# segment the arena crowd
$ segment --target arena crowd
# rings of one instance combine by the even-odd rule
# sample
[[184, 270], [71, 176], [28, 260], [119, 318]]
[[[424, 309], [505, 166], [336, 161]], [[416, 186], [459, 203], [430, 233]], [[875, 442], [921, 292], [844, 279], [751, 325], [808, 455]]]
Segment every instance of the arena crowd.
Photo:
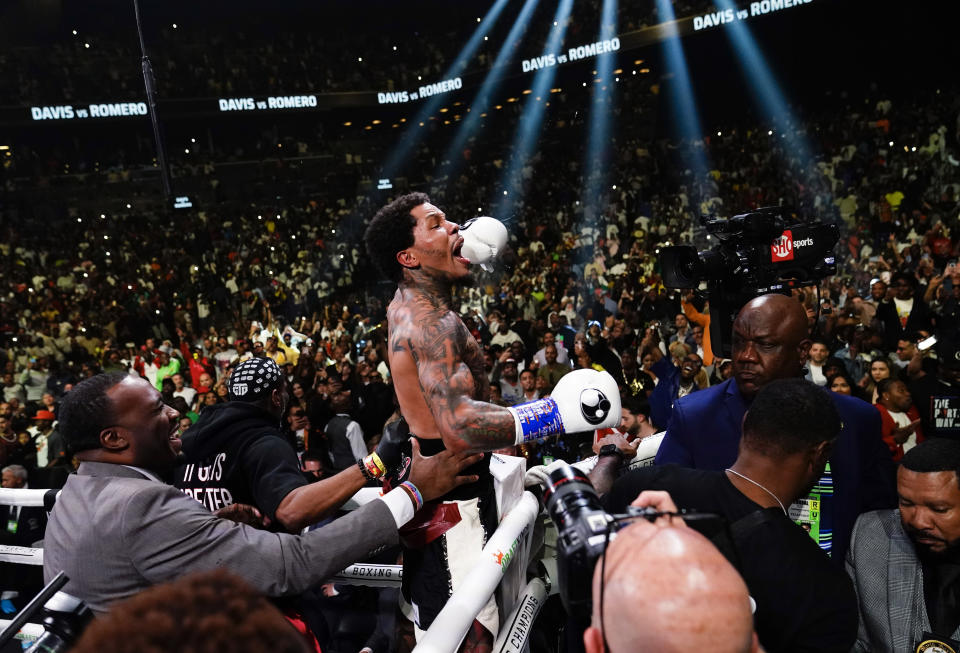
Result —
[[[960, 337], [960, 142], [957, 94], [945, 85], [909, 102], [873, 94], [835, 98], [832, 109], [781, 127], [736, 125], [694, 142], [652, 141], [638, 115], [650, 107], [650, 81], [623, 88], [613, 119], [618, 127], [599, 212], [580, 205], [587, 163], [562, 156], [567, 143], [586, 128], [571, 91], [557, 94], [555, 115], [535, 156], [523, 167], [524, 197], [506, 200], [497, 193], [513, 130], [500, 129], [444, 162], [442, 130], [434, 130], [413, 154], [423, 174], [405, 184], [428, 194], [453, 222], [464, 222], [481, 209], [507, 223], [510, 246], [492, 273], [476, 273], [477, 284], [454, 289], [452, 306], [480, 347], [491, 403], [509, 407], [550, 396], [560, 379], [575, 370], [605, 370], [618, 384], [623, 415], [619, 427], [569, 434], [507, 448], [533, 465], [585, 460], [612, 443], [618, 463], [646, 439], [666, 430], [655, 467], [619, 477], [602, 463], [592, 478], [610, 511], [622, 511], [642, 490], [669, 490], [676, 508], [711, 508], [735, 524], [759, 506], [789, 518], [756, 524], [740, 576], [759, 606], [753, 626], [765, 651], [907, 650], [918, 637], [958, 638], [960, 608]], [[80, 463], [61, 428], [61, 407], [78, 385], [110, 372], [145, 380], [176, 415], [179, 434], [195, 435], [241, 400], [231, 386], [235, 369], [279, 370], [291, 397], [271, 413], [302, 474], [299, 479], [268, 472], [270, 507], [244, 519], [292, 533], [337, 519], [337, 502], [302, 489], [341, 477], [379, 450], [400, 413], [389, 362], [387, 307], [395, 287], [383, 284], [362, 245], [363, 231], [388, 196], [362, 191], [375, 175], [374, 156], [340, 132], [328, 145], [337, 158], [323, 163], [324, 177], [310, 181], [292, 162], [319, 147], [318, 134], [275, 127], [250, 140], [227, 128], [198, 147], [199, 158], [173, 157], [177, 179], [202, 185], [216, 202], [201, 211], [171, 214], [143, 207], [91, 212], [90, 196], [130, 188], [137, 169], [151, 165], [149, 147], [127, 138], [99, 163], [80, 145], [22, 147], [3, 177], [12, 194], [39, 185], [58, 197], [52, 229], [39, 219], [43, 210], [15, 200], [1, 225], [0, 287], [0, 461], [4, 487], [61, 488]], [[697, 222], [700, 215], [730, 216], [766, 206], [783, 206], [788, 221], [812, 220], [838, 225], [837, 274], [787, 296], [746, 306], [735, 324], [731, 350], [711, 342], [710, 298], [703, 292], [665, 287], [658, 251], [668, 244], [714, 245]], [[380, 607], [378, 620], [347, 627], [378, 599], [375, 591], [327, 584], [307, 601], [320, 615], [308, 621], [324, 650], [388, 650], [393, 641], [391, 610]], [[232, 89], [195, 61], [186, 35], [166, 72], [178, 93], [200, 95], [267, 87], [291, 53], [259, 50], [231, 63]], [[44, 511], [0, 506], [4, 543], [27, 546], [44, 537]], [[434, 75], [454, 56], [422, 42], [417, 66], [378, 65], [383, 85], [410, 83], [403, 75]], [[2, 611], [12, 615], [38, 588], [38, 578], [5, 565]], [[211, 513], [254, 501], [205, 491], [194, 495]], [[319, 57], [340, 46], [303, 32], [292, 49]], [[18, 54], [0, 63], [31, 79], [70, 89], [58, 76], [31, 73]], [[358, 78], [314, 80], [306, 68], [296, 82], [349, 89]], [[624, 613], [610, 630], [611, 650], [632, 650], [618, 632], [630, 618]], [[238, 162], [263, 175], [254, 189], [232, 172]], [[906, 584], [888, 595], [881, 581], [889, 566]], [[731, 397], [729, 429], [714, 415], [721, 397]], [[45, 92], [0, 73], [31, 101]], [[520, 118], [514, 104], [497, 120], [512, 128]], [[178, 487], [191, 491], [190, 471], [179, 471]], [[308, 509], [295, 501], [298, 492], [322, 506]], [[288, 159], [272, 148], [276, 140], [291, 145]], [[109, 92], [125, 89], [118, 75], [110, 75]], [[810, 383], [793, 388], [783, 379], [801, 376]], [[365, 473], [349, 483], [377, 486]], [[805, 437], [783, 421], [809, 426]], [[281, 604], [285, 615], [310, 609]], [[708, 498], [690, 488], [716, 488]], [[398, 560], [394, 548], [381, 561]], [[701, 441], [713, 429], [717, 442]]]

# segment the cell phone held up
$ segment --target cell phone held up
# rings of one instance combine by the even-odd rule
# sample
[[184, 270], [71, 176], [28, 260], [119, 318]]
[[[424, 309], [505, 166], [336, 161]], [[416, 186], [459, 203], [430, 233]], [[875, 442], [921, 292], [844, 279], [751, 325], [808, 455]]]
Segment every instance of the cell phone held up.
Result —
[[917, 348], [921, 351], [925, 351], [929, 349], [936, 344], [937, 340], [935, 335], [924, 339], [917, 343]]

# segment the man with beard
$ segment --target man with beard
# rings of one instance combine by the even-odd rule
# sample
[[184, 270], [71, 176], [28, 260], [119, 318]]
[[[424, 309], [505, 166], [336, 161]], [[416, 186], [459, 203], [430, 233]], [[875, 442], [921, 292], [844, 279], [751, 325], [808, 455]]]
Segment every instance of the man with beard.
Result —
[[960, 442], [938, 437], [919, 444], [904, 455], [896, 477], [900, 510], [881, 510], [862, 515], [855, 525], [846, 567], [854, 582], [860, 606], [860, 627], [855, 651], [871, 651], [875, 653], [909, 651], [949, 651], [958, 649], [960, 637]]
[[651, 408], [646, 398], [642, 393], [638, 396], [632, 396], [622, 399], [622, 417], [619, 430], [625, 434], [626, 439], [630, 442], [652, 436], [661, 430], [651, 420]]
[[[704, 531], [739, 570], [756, 603], [755, 626], [761, 644], [768, 653], [787, 651], [848, 652], [856, 637], [856, 601], [849, 579], [788, 516], [786, 507], [807, 493], [817, 483], [832, 452], [843, 423], [827, 392], [800, 378], [772, 381], [759, 391], [745, 415], [737, 458], [723, 471], [685, 469], [674, 465], [639, 468], [616, 480], [603, 502], [610, 513], [622, 513], [643, 490], [666, 490], [679, 508], [719, 514], [728, 522], [733, 541], [732, 550], [722, 528]], [[604, 457], [590, 475], [596, 486], [606, 485], [601, 474], [609, 474], [617, 467], [610, 457]]]
[[[447, 449], [455, 451], [490, 451], [565, 432], [575, 432], [616, 425], [620, 418], [620, 402], [616, 381], [607, 373], [587, 369], [569, 372], [557, 384], [550, 397], [508, 408], [489, 403], [490, 384], [485, 374], [482, 349], [454, 309], [453, 287], [469, 282], [472, 264], [485, 264], [507, 239], [494, 233], [504, 228], [491, 218], [480, 218], [463, 231], [421, 192], [401, 196], [378, 211], [366, 229], [365, 242], [369, 256], [384, 275], [399, 285], [387, 311], [389, 363], [401, 412], [423, 451], [429, 454]], [[403, 610], [417, 626], [417, 637], [430, 626], [452, 592], [460, 588], [497, 524], [495, 492], [487, 458], [466, 471], [479, 476], [478, 482], [465, 485], [426, 507], [422, 527], [404, 539]], [[491, 596], [464, 638], [464, 650], [488, 649], [500, 626], [495, 600]]]

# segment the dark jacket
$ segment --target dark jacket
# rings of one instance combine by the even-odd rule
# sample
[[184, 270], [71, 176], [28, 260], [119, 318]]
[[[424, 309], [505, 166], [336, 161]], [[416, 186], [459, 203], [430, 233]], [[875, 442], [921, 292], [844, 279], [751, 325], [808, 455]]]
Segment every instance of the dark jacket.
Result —
[[255, 506], [276, 523], [275, 510], [290, 491], [307, 484], [301, 472], [295, 450], [281, 432], [278, 418], [252, 404], [234, 401], [207, 407], [203, 410], [198, 421], [182, 435], [182, 448], [186, 463], [177, 471], [175, 485], [213, 511], [234, 503], [241, 503]]
[[[832, 524], [833, 533], [831, 555], [835, 561], [842, 564], [856, 518], [866, 511], [896, 507], [895, 473], [891, 456], [881, 437], [880, 415], [873, 406], [861, 400], [830, 392], [843, 423], [830, 462], [834, 486]], [[656, 465], [673, 463], [694, 469], [724, 470], [737, 459], [742, 420], [748, 406], [739, 391], [734, 378], [687, 396], [674, 402], [672, 417], [655, 460]]]
[[912, 309], [904, 327], [901, 323], [893, 300], [881, 302], [878, 308], [877, 318], [882, 325], [885, 349], [889, 351], [895, 351], [898, 341], [906, 333], [921, 331], [928, 331], [932, 328], [931, 315], [928, 307], [920, 296], [915, 296]]

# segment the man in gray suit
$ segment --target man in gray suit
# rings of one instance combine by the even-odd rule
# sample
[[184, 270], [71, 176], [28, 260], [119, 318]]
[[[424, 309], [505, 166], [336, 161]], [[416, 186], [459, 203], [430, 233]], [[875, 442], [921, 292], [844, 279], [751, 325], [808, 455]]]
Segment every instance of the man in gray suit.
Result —
[[422, 458], [415, 443], [411, 480], [414, 488], [399, 487], [333, 523], [303, 536], [273, 533], [216, 517], [198, 502], [161, 480], [171, 472], [179, 456], [178, 412], [163, 403], [159, 394], [149, 382], [123, 373], [101, 374], [77, 385], [66, 397], [61, 408], [61, 427], [69, 449], [82, 461], [77, 474], [69, 478], [50, 516], [45, 538], [44, 575], [46, 582], [62, 569], [71, 580], [63, 590], [84, 600], [98, 614], [105, 612], [111, 603], [130, 596], [147, 587], [194, 572], [223, 567], [241, 576], [261, 593], [272, 596], [297, 594], [380, 548], [398, 543], [397, 528], [410, 520], [423, 501], [440, 496], [459, 485], [476, 481], [476, 476], [455, 476], [462, 469], [477, 462], [483, 454], [466, 455], [447, 452]]
[[855, 525], [846, 564], [858, 595], [860, 622], [856, 651], [886, 652], [958, 650], [960, 637], [960, 442], [936, 437], [916, 446], [903, 457], [897, 476], [900, 510], [883, 510], [863, 514]]

